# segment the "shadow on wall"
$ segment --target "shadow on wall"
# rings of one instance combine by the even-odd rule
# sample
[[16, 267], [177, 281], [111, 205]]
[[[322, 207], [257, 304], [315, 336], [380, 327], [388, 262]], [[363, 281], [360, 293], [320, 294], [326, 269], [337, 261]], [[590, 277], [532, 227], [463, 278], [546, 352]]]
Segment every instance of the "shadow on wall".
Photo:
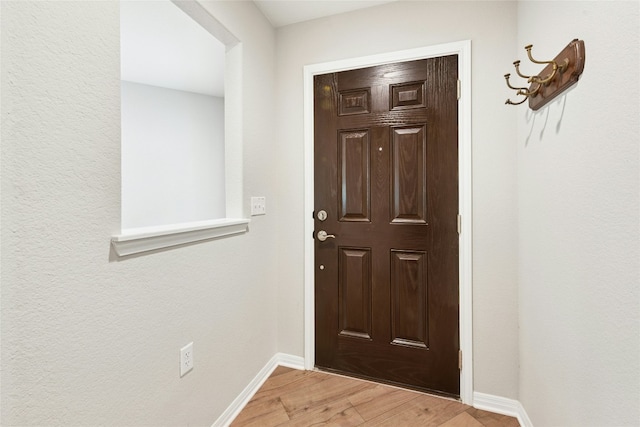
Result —
[[[567, 102], [567, 93], [565, 93], [556, 100], [539, 110], [535, 111], [528, 108], [525, 117], [526, 121], [529, 126], [529, 132], [525, 140], [525, 147], [527, 147], [534, 133], [536, 120], [543, 117], [544, 122], [539, 132], [538, 141], [542, 141], [548, 125], [549, 114], [549, 110], [556, 107], [561, 109], [557, 122], [555, 125], [555, 133], [559, 135]], [[568, 92], [574, 90], [575, 86], [567, 91]]]

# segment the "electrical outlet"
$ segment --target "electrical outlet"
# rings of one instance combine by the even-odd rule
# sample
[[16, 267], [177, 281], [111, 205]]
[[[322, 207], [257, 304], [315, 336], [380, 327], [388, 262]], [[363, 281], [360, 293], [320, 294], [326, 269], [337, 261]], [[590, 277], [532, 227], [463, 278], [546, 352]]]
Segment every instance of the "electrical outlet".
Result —
[[193, 341], [185, 346], [180, 350], [180, 375], [181, 377], [193, 369], [194, 364], [193, 353]]
[[251, 214], [252, 216], [259, 215], [265, 215], [266, 213], [266, 197], [251, 197]]

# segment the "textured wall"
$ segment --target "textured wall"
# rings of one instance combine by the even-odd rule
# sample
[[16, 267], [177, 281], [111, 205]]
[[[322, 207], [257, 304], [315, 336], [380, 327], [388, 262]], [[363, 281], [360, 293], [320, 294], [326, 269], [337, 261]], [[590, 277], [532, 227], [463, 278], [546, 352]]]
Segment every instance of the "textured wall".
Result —
[[[277, 351], [276, 279], [278, 275], [271, 231], [276, 228], [276, 215], [254, 218], [246, 235], [186, 246], [118, 262], [110, 259], [109, 239], [120, 230], [120, 130], [119, 7], [117, 2], [4, 2], [0, 4], [2, 19], [1, 85], [2, 139], [1, 310], [2, 358], [1, 388], [2, 425], [210, 425]], [[276, 184], [270, 169], [275, 157], [271, 145], [273, 110], [271, 106], [272, 86], [260, 83], [274, 81], [275, 32], [251, 2], [212, 2], [206, 6], [243, 42], [244, 144], [244, 185], [246, 198], [253, 194], [274, 197]], [[195, 369], [180, 380], [178, 366], [179, 348], [194, 340]]]
[[281, 96], [277, 101], [277, 140], [281, 156], [278, 169], [281, 184], [279, 199], [289, 221], [281, 222], [279, 245], [281, 275], [279, 297], [279, 349], [287, 353], [303, 355], [303, 237], [303, 217], [311, 213], [303, 212], [303, 69], [305, 65], [468, 39], [472, 40], [473, 188], [473, 209], [474, 219], [473, 242], [474, 368], [475, 390], [517, 399], [518, 362], [517, 287], [515, 160], [516, 112], [502, 105], [506, 96], [503, 74], [514, 58], [516, 25], [516, 2], [395, 2], [386, 5], [280, 28], [277, 33], [277, 91]]
[[[582, 78], [574, 88], [539, 112], [533, 113], [525, 107], [518, 107], [518, 175], [520, 318], [520, 399], [536, 426], [637, 426], [640, 421], [640, 294], [640, 190], [639, 25], [639, 2], [519, 2], [518, 37], [520, 47], [532, 42], [534, 57], [552, 58], [574, 38], [584, 39], [586, 48], [586, 63]], [[524, 50], [520, 48], [517, 54], [524, 60]]]

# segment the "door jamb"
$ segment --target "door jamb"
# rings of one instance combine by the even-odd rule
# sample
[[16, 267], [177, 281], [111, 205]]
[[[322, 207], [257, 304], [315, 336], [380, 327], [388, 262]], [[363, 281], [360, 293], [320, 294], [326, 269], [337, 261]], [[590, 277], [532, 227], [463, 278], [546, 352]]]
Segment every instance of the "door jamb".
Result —
[[459, 212], [462, 224], [459, 240], [459, 324], [460, 346], [462, 353], [462, 368], [460, 372], [460, 397], [463, 403], [473, 405], [472, 310], [472, 212], [471, 125], [471, 40], [456, 42], [362, 57], [309, 65], [304, 67], [304, 234], [304, 369], [314, 369], [315, 361], [314, 296], [314, 241], [312, 237], [314, 222], [312, 215], [314, 208], [314, 96], [313, 77], [317, 75], [390, 63], [430, 58], [454, 54], [458, 55], [458, 75], [461, 82], [461, 90], [459, 102], [458, 129]]

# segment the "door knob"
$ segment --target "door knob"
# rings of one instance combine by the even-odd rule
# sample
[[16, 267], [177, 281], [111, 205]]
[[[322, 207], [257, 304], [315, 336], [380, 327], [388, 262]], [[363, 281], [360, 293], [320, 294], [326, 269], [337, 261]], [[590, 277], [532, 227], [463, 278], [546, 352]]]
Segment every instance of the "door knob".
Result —
[[331, 234], [327, 234], [327, 232], [323, 230], [321, 230], [317, 232], [317, 236], [318, 240], [323, 242], [329, 238], [334, 238], [334, 240], [336, 236]]

